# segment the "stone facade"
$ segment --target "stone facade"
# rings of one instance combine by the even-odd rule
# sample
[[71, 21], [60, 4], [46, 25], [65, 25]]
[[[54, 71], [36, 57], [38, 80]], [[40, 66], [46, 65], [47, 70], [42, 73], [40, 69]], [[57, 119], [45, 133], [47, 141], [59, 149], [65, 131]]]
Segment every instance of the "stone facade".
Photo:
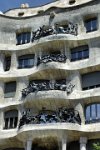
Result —
[[100, 34], [100, 0], [60, 0], [40, 7], [34, 8], [22, 8], [10, 10], [0, 15], [0, 90], [0, 150], [26, 150], [45, 149], [49, 150], [53, 149], [70, 150], [74, 149], [77, 150], [85, 150], [91, 149], [93, 143], [100, 141], [100, 102], [99, 98], [100, 92], [100, 51], [100, 44], [99, 40]]

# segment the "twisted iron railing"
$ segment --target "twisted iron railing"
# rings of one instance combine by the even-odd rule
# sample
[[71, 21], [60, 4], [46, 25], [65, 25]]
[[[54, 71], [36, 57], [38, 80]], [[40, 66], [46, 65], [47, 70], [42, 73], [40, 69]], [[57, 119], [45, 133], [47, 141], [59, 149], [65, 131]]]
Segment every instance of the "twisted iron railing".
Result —
[[34, 40], [41, 39], [39, 38], [44, 37], [55, 34], [71, 34], [77, 36], [78, 32], [78, 28], [77, 24], [74, 25], [73, 23], [69, 22], [67, 26], [65, 27], [62, 25], [60, 25], [56, 24], [54, 28], [52, 26], [48, 26], [48, 28], [44, 25], [35, 31], [33, 33], [32, 38], [32, 42], [34, 42]]
[[19, 127], [19, 128], [24, 125], [27, 124], [39, 124], [54, 123], [61, 122], [61, 123], [65, 122], [74, 123], [81, 124], [81, 119], [78, 111], [73, 109], [68, 109], [65, 107], [61, 107], [63, 108], [59, 108], [57, 111], [45, 110], [40, 111], [38, 115], [31, 115], [26, 113], [28, 112], [25, 112], [25, 113], [20, 120]]
[[59, 83], [60, 82], [55, 82], [53, 86], [52, 85], [50, 81], [44, 81], [37, 83], [34, 81], [31, 83], [30, 83], [28, 87], [22, 90], [22, 98], [24, 98], [31, 93], [37, 92], [40, 91], [57, 90], [66, 91], [68, 95], [69, 94], [74, 90], [72, 89], [76, 86], [71, 83], [67, 84], [65, 84], [67, 83], [62, 81], [62, 84], [61, 82]]

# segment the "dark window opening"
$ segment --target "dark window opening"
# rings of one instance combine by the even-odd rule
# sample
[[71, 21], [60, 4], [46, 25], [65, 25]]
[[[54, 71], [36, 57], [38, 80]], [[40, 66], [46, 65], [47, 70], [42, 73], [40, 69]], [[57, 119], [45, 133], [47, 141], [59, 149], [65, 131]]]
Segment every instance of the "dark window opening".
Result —
[[31, 32], [24, 32], [22, 33], [16, 34], [17, 44], [18, 45], [29, 43], [31, 38]]
[[5, 71], [6, 71], [10, 70], [11, 62], [11, 57], [5, 57]]
[[18, 111], [16, 110], [12, 110], [5, 112], [4, 116], [5, 124], [4, 129], [12, 129], [17, 127], [18, 117]]
[[95, 18], [91, 18], [86, 20], [85, 21], [86, 32], [90, 32], [98, 30], [97, 29], [97, 17], [93, 17]]
[[19, 66], [17, 67], [19, 68], [32, 68], [34, 65], [34, 54], [31, 54], [29, 55], [20, 56], [18, 59]]
[[85, 74], [82, 75], [82, 90], [88, 90], [96, 88], [99, 88], [100, 86], [100, 72], [98, 71], [94, 72], [93, 72]]
[[77, 1], [73, 0], [70, 0], [69, 3], [71, 5], [72, 5]]
[[19, 12], [18, 15], [20, 17], [22, 17], [24, 14], [24, 12]]
[[14, 97], [15, 96], [16, 88], [16, 82], [15, 81], [11, 82], [5, 83], [4, 96], [5, 98]]
[[71, 49], [71, 61], [75, 61], [89, 58], [89, 49], [87, 45], [83, 46], [81, 46]]

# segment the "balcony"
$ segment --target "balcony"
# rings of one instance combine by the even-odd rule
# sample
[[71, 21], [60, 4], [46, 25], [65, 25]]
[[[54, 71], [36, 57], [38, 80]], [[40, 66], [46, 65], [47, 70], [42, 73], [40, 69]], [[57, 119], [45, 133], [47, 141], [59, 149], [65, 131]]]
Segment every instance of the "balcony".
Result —
[[44, 107], [39, 113], [40, 114], [34, 115], [30, 115], [32, 114], [28, 111], [24, 112], [24, 114], [20, 120], [19, 127], [19, 128], [24, 125], [31, 124], [41, 124], [56, 123], [60, 123], [58, 122], [62, 123], [66, 122], [73, 123], [81, 124], [81, 119], [79, 115], [79, 112], [73, 109], [74, 108], [68, 109], [66, 107], [62, 107], [55, 111], [50, 110], [46, 110]]
[[45, 63], [43, 64], [50, 62], [56, 62], [65, 63], [67, 58], [64, 54], [50, 54], [48, 55], [43, 56], [40, 58], [38, 58], [38, 65], [42, 63]]
[[71, 92], [72, 92], [74, 87], [76, 86], [74, 85], [70, 82], [67, 84], [66, 85], [66, 80], [57, 80], [53, 83], [50, 82], [52, 81], [46, 80], [39, 80], [41, 81], [37, 80], [35, 80], [31, 82], [28, 87], [22, 90], [22, 98], [24, 98], [31, 93], [37, 93], [39, 91], [43, 91], [56, 90], [65, 91], [68, 93], [66, 94], [71, 94]]
[[50, 26], [46, 26], [44, 25], [35, 31], [33, 32], [32, 41], [33, 42], [36, 40], [40, 39], [40, 38], [55, 34], [57, 35], [58, 34], [69, 34], [77, 36], [78, 32], [78, 27], [76, 23], [74, 26], [74, 24], [70, 22], [65, 25], [61, 25], [57, 23], [56, 25], [55, 23], [55, 27]]

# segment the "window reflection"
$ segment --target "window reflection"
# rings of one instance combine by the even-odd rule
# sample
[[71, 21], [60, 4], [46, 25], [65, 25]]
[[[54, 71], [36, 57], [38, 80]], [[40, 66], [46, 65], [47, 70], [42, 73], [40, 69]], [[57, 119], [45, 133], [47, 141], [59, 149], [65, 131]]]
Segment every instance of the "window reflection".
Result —
[[85, 116], [86, 114], [85, 118], [86, 116], [86, 123], [92, 123], [100, 121], [100, 104], [94, 104], [87, 106], [85, 112], [86, 110]]

